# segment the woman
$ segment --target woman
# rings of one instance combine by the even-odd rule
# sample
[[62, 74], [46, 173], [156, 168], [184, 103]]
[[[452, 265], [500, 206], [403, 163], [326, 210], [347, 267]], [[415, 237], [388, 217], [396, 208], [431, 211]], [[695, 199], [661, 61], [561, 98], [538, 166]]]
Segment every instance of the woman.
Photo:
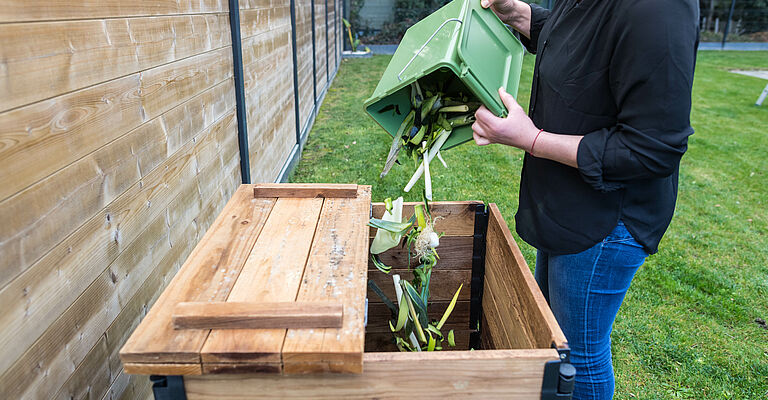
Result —
[[481, 0], [484, 8], [490, 7], [503, 21], [521, 33], [525, 47], [537, 55], [528, 116], [511, 96], [500, 89], [499, 93], [508, 110], [507, 118], [499, 118], [483, 107], [477, 111], [473, 130], [476, 144], [501, 143], [525, 150], [516, 225], [520, 237], [538, 249], [535, 276], [571, 346], [571, 361], [578, 371], [574, 399], [611, 399], [615, 385], [609, 344], [613, 322], [634, 274], [648, 255], [654, 253], [672, 218], [677, 192], [679, 162], [687, 147], [687, 137], [694, 132], [690, 126], [691, 91], [698, 40], [698, 2], [693, 0], [557, 0], [552, 11], [516, 0]]

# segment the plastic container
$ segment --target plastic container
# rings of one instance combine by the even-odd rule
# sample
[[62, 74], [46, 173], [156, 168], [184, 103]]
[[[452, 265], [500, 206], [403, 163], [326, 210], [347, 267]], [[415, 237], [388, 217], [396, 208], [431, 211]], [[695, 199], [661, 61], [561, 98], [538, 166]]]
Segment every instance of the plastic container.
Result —
[[[395, 134], [410, 109], [410, 84], [417, 80], [442, 80], [458, 87], [452, 88], [472, 94], [493, 113], [499, 116], [506, 116], [506, 110], [498, 94], [498, 88], [502, 86], [515, 97], [517, 93], [524, 52], [522, 44], [491, 10], [482, 8], [479, 0], [454, 0], [408, 29], [373, 94], [364, 104], [366, 112], [391, 135]], [[473, 139], [471, 125], [455, 129], [441, 149], [447, 149]]]

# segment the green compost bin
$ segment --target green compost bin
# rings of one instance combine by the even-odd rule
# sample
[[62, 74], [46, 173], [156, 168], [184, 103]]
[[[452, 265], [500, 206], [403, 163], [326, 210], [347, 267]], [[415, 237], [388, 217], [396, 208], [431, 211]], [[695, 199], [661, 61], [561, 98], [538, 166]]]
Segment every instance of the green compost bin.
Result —
[[[391, 135], [395, 134], [410, 109], [410, 84], [417, 80], [443, 80], [460, 87], [454, 89], [470, 93], [497, 116], [506, 116], [506, 110], [498, 94], [498, 87], [505, 87], [508, 93], [516, 97], [524, 52], [522, 44], [491, 10], [482, 8], [479, 0], [454, 0], [408, 29], [371, 97], [364, 104], [365, 111], [383, 128]], [[472, 140], [471, 124], [453, 130], [442, 149], [447, 149]]]

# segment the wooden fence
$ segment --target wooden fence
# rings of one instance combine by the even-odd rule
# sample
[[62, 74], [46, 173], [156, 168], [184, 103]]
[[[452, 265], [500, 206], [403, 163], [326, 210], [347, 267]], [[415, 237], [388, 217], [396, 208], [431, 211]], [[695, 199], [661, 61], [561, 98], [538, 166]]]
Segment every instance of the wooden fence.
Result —
[[[148, 378], [124, 375], [117, 352], [246, 175], [253, 183], [284, 180], [297, 160], [320, 103], [338, 67], [341, 53], [340, 0], [239, 0], [239, 14], [231, 15], [229, 6], [238, 0], [156, 1], [83, 0], [77, 1], [6, 0], [0, 9], [0, 399], [81, 399], [145, 398], [151, 394]], [[237, 60], [242, 57], [242, 90], [239, 85]], [[239, 17], [239, 25], [231, 25], [232, 17]]]

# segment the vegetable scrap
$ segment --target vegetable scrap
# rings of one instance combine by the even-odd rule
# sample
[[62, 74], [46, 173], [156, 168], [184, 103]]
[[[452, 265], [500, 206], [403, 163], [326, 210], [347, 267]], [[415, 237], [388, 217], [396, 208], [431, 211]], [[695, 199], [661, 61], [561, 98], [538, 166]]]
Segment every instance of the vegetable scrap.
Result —
[[470, 101], [470, 97], [461, 92], [448, 93], [444, 92], [444, 81], [439, 81], [434, 84], [420, 83], [416, 81], [410, 85], [410, 98], [411, 108], [394, 136], [385, 164], [379, 178], [385, 177], [398, 160], [399, 155], [404, 152], [413, 160], [416, 170], [403, 191], [409, 192], [421, 176], [424, 175], [426, 196], [427, 200], [432, 200], [432, 189], [429, 165], [433, 158], [437, 157], [447, 169], [447, 165], [440, 154], [440, 149], [455, 128], [471, 124], [475, 121], [474, 113], [480, 106], [479, 102]]

